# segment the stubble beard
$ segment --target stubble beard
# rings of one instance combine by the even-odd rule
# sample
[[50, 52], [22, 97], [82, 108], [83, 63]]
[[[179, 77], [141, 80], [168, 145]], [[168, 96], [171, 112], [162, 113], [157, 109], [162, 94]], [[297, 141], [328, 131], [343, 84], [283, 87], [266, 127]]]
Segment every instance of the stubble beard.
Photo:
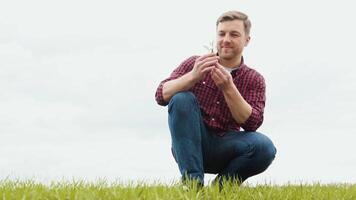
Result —
[[229, 51], [223, 52], [225, 51], [221, 48], [219, 49], [218, 50], [219, 55], [220, 59], [220, 62], [221, 64], [226, 63], [236, 62], [240, 54], [238, 51], [238, 49], [230, 49]]
[[223, 52], [223, 50], [220, 50], [219, 55], [221, 59], [226, 60], [231, 60], [235, 58], [238, 54], [232, 51], [227, 52]]

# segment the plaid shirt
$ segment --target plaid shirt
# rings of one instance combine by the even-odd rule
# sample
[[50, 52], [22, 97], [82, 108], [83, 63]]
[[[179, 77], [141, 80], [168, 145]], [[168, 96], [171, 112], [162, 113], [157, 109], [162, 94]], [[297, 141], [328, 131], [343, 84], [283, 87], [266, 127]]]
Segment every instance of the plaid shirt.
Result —
[[[237, 123], [232, 116], [222, 93], [214, 83], [210, 75], [208, 74], [201, 80], [193, 86], [190, 90], [196, 97], [199, 103], [203, 119], [208, 128], [214, 130], [217, 134], [222, 135], [228, 131], [239, 131], [241, 126], [246, 131], [255, 131], [263, 123], [263, 115], [266, 97], [265, 96], [265, 82], [263, 76], [253, 69], [252, 69], [245, 65], [242, 58], [241, 66], [235, 70], [231, 72], [234, 83], [240, 93], [243, 97], [252, 107], [252, 113], [246, 121], [242, 124]], [[162, 81], [158, 87], [155, 96], [156, 100], [159, 105], [165, 106], [169, 103], [163, 100], [162, 92], [163, 84], [168, 81], [178, 78], [192, 70], [196, 59], [199, 56], [192, 56], [183, 62], [171, 73], [170, 77]]]

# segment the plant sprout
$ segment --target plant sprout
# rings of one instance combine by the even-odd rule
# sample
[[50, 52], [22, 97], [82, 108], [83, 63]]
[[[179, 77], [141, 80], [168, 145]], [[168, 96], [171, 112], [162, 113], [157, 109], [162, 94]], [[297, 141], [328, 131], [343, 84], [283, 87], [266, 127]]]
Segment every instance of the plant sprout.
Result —
[[204, 45], [202, 46], [210, 52], [210, 53], [214, 53], [214, 40], [213, 40], [208, 44], [210, 45]]

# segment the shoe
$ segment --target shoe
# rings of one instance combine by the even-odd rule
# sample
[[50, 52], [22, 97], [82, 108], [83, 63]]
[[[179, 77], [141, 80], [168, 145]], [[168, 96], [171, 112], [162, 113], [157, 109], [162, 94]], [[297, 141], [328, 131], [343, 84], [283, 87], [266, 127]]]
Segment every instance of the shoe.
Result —
[[183, 187], [182, 189], [185, 191], [193, 190], [197, 190], [197, 191], [202, 189], [204, 187], [204, 183], [203, 183], [199, 180], [184, 180], [182, 181]]
[[223, 176], [217, 175], [212, 182], [211, 185], [216, 186], [214, 185], [218, 185], [219, 189], [220, 192], [223, 189], [224, 185], [227, 186], [239, 186], [243, 183], [237, 179], [235, 179], [232, 177], [225, 178], [227, 177], [225, 176]]

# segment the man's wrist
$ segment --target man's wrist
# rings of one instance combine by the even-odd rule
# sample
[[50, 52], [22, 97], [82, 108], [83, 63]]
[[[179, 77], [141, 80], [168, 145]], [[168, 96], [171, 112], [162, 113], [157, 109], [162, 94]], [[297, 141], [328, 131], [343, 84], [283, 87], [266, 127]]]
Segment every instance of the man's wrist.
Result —
[[230, 81], [226, 86], [222, 88], [222, 92], [227, 94], [230, 93], [234, 93], [236, 89], [236, 87], [233, 82], [234, 81]]
[[194, 77], [194, 73], [191, 71], [187, 73], [187, 79], [191, 86], [194, 86], [199, 80], [195, 75]]

